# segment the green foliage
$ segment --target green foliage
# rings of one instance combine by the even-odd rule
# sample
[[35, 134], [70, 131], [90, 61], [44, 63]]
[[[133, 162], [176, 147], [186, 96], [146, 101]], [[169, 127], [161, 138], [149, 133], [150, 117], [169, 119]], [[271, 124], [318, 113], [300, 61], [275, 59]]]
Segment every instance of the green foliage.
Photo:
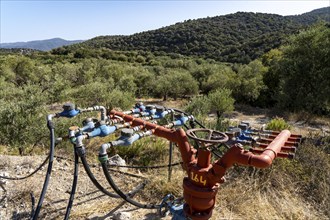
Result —
[[168, 73], [164, 73], [164, 74], [156, 78], [156, 81], [154, 82], [155, 90], [159, 94], [163, 96], [164, 100], [166, 100], [168, 96], [173, 97], [175, 100], [176, 98], [184, 96], [197, 94], [198, 90], [198, 84], [197, 82], [188, 72], [180, 70], [175, 71], [171, 69]]
[[329, 60], [330, 36], [330, 30], [329, 26], [321, 23], [291, 38], [289, 43], [283, 50], [283, 58], [279, 62], [279, 68], [275, 70], [280, 78], [280, 85], [279, 104], [285, 108], [295, 111], [305, 110], [312, 113], [325, 114], [330, 114], [330, 64]]
[[267, 53], [262, 56], [262, 61], [263, 65], [267, 67], [268, 71], [265, 72], [263, 76], [263, 80], [264, 88], [260, 91], [260, 95], [258, 98], [257, 102], [259, 106], [264, 107], [271, 107], [275, 105], [277, 101], [277, 97], [280, 89], [279, 86], [280, 80], [279, 73], [279, 69], [280, 67], [279, 62], [282, 58], [282, 51], [278, 49], [273, 49]]
[[237, 101], [243, 103], [252, 103], [257, 100], [260, 94], [260, 93], [264, 87], [263, 78], [264, 75], [267, 70], [267, 68], [262, 65], [261, 61], [257, 60], [251, 62], [247, 65], [242, 65], [238, 67], [237, 79], [237, 83], [236, 87], [234, 91], [234, 96]]
[[[75, 56], [86, 57], [90, 55], [81, 48], [107, 48], [116, 51], [151, 51], [158, 55], [170, 54], [174, 59], [167, 62], [166, 67], [178, 67], [183, 64], [178, 58], [182, 55], [211, 59], [223, 62], [242, 63], [246, 64], [259, 57], [266, 52], [281, 45], [288, 35], [295, 33], [303, 26], [312, 24], [321, 19], [329, 20], [328, 11], [324, 10], [317, 13], [306, 14], [299, 16], [281, 16], [272, 14], [252, 13], [239, 12], [222, 16], [211, 17], [193, 20], [189, 20], [155, 30], [143, 32], [128, 36], [100, 36], [80, 44], [68, 46]], [[127, 55], [121, 55], [118, 60], [125, 61], [129, 59]], [[144, 63], [143, 57], [136, 57], [134, 62]], [[114, 57], [113, 54], [106, 57]]]
[[188, 112], [196, 117], [206, 115], [210, 110], [210, 103], [208, 98], [206, 97], [208, 96], [195, 96], [197, 97], [193, 97], [192, 99], [185, 108], [185, 111]]
[[208, 99], [210, 103], [210, 109], [211, 111], [215, 111], [217, 114], [218, 118], [223, 117], [221, 116], [225, 113], [228, 113], [234, 110], [234, 104], [235, 100], [232, 98], [231, 94], [232, 94], [231, 90], [227, 89], [219, 89], [217, 90], [212, 92], [208, 95]]
[[129, 146], [122, 146], [116, 147], [116, 148], [113, 153], [113, 154], [117, 153], [118, 154], [126, 160], [135, 164], [143, 166], [158, 165], [165, 159], [165, 155], [167, 155], [163, 153], [168, 151], [168, 144], [164, 139], [154, 138], [145, 138], [133, 143], [133, 145]]
[[135, 99], [133, 94], [128, 92], [124, 92], [116, 89], [109, 93], [108, 96], [107, 101], [105, 105], [106, 106], [110, 109], [116, 108], [120, 108], [124, 110], [127, 109], [131, 108], [131, 107], [134, 103]]
[[291, 125], [290, 125], [282, 118], [277, 117], [273, 119], [266, 124], [266, 130], [270, 130], [281, 131], [286, 129], [290, 130], [291, 129]]
[[231, 96], [231, 91], [227, 89], [219, 89], [212, 92], [207, 96], [203, 96], [195, 97], [189, 102], [184, 111], [191, 113], [199, 119], [204, 121], [206, 115], [212, 112], [216, 112], [217, 116], [215, 126], [211, 125], [212, 128], [219, 130], [223, 130], [228, 127], [228, 123], [223, 117], [223, 113], [228, 113], [234, 110], [234, 104], [235, 100]]
[[6, 89], [1, 86], [0, 93], [0, 116], [1, 120], [0, 135], [0, 144], [9, 146], [19, 148], [21, 154], [25, 153], [24, 152], [25, 145], [31, 145], [39, 142], [42, 137], [47, 136], [46, 128], [41, 122], [45, 121], [45, 104], [48, 96], [42, 95], [42, 90], [37, 86], [28, 84], [21, 88], [7, 87]]
[[235, 72], [229, 66], [221, 65], [214, 65], [211, 67], [207, 67], [209, 68], [205, 70], [205, 72], [201, 74], [201, 78], [203, 79], [204, 77], [204, 81], [202, 85], [202, 91], [205, 93], [221, 88], [225, 88], [233, 90], [237, 87], [237, 76]]

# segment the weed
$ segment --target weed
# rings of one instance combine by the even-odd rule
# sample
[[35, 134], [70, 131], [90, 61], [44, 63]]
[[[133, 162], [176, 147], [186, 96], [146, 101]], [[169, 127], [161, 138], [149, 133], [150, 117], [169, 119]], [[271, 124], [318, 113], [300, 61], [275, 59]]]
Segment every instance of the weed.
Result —
[[266, 128], [267, 130], [271, 130], [280, 131], [287, 129], [290, 130], [291, 128], [291, 126], [282, 118], [277, 117], [273, 119], [267, 123]]

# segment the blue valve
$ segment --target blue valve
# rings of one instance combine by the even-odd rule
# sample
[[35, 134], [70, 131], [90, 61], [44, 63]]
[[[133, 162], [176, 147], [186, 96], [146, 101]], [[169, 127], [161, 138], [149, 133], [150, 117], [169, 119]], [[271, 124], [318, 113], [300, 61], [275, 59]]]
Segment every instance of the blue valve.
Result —
[[255, 140], [252, 135], [253, 133], [254, 132], [248, 129], [246, 124], [240, 124], [240, 126], [238, 127], [232, 127], [228, 129], [229, 131], [234, 132], [234, 134], [235, 142], [242, 143], [242, 144], [255, 141]]
[[65, 117], [70, 118], [74, 117], [80, 113], [80, 110], [75, 109], [75, 108], [74, 104], [71, 103], [67, 103], [63, 105], [63, 111], [57, 114], [61, 117]]
[[169, 109], [170, 110], [165, 110], [164, 107], [160, 106], [157, 106], [156, 109], [156, 113], [155, 111], [154, 115], [151, 116], [153, 120], [154, 119], [161, 119], [165, 117], [165, 116], [171, 112], [173, 112], [173, 110]]
[[92, 131], [88, 133], [89, 138], [96, 137], [96, 136], [100, 137], [104, 137], [116, 131], [117, 127], [115, 126], [102, 125], [96, 128]]
[[74, 117], [80, 113], [80, 111], [75, 109], [71, 110], [68, 110], [70, 111], [65, 110], [58, 114], [59, 116], [64, 117], [70, 118]]
[[[164, 216], [164, 213], [166, 216], [166, 212], [170, 212], [172, 216], [172, 220], [187, 220], [187, 218], [184, 212], [184, 206], [183, 202], [179, 200], [175, 200], [173, 195], [169, 194], [165, 196], [160, 205], [159, 212], [160, 215]], [[165, 209], [165, 213], [161, 210], [164, 208]]]
[[135, 113], [140, 113], [145, 111], [146, 110], [146, 106], [144, 106], [142, 102], [137, 102], [139, 103], [136, 103], [134, 108], [132, 110], [133, 115]]
[[192, 119], [192, 116], [184, 116], [184, 114], [182, 114], [178, 116], [174, 122], [173, 120], [173, 125], [176, 126], [181, 126], [185, 124], [189, 119]]
[[156, 109], [155, 106], [151, 105], [147, 105], [145, 108], [145, 111], [141, 112], [140, 114], [143, 116], [151, 116], [155, 114], [156, 113]]
[[95, 124], [92, 118], [87, 118], [83, 123], [84, 126], [79, 130], [82, 132], [89, 132], [93, 131], [94, 127], [95, 129]]

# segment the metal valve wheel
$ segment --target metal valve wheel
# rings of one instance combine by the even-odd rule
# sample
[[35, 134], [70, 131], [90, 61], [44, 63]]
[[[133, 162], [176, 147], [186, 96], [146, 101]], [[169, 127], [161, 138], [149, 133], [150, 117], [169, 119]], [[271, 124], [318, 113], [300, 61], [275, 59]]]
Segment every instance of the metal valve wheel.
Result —
[[195, 128], [197, 129], [190, 129], [186, 131], [187, 136], [193, 140], [197, 141], [200, 145], [205, 146], [205, 147], [217, 144], [219, 144], [227, 142], [229, 139], [227, 135], [225, 133], [209, 129], [199, 128]]

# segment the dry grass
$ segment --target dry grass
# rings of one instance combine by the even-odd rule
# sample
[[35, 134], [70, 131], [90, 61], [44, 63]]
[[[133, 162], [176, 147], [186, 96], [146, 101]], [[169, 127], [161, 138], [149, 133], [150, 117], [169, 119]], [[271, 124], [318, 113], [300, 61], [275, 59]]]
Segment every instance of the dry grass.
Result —
[[260, 186], [264, 183], [252, 178], [243, 178], [235, 180], [231, 183], [225, 184], [220, 190], [217, 199], [217, 204], [214, 210], [214, 214], [212, 219], [326, 219], [326, 216], [322, 214], [314, 207], [308, 204], [299, 194], [295, 192], [296, 190], [286, 182], [279, 182], [280, 186], [276, 187], [269, 185], [264, 189]]

